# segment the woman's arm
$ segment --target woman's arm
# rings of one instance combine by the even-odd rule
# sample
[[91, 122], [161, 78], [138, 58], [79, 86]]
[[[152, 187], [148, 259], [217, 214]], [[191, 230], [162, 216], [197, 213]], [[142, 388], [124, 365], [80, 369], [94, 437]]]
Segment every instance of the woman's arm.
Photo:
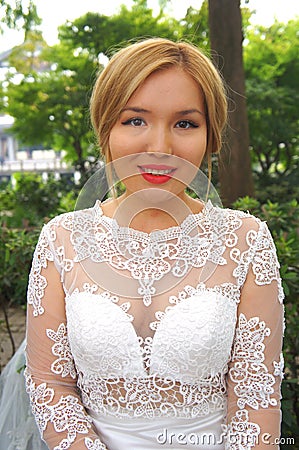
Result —
[[280, 405], [280, 387], [282, 375], [283, 361], [281, 356], [283, 328], [283, 296], [275, 247], [272, 238], [266, 225], [262, 222], [258, 231], [250, 231], [247, 235], [247, 243], [250, 249], [244, 256], [244, 262], [250, 257], [249, 271], [241, 292], [241, 298], [238, 310], [238, 318], [228, 375], [228, 428], [226, 449], [236, 450], [256, 448], [260, 449], [267, 448], [279, 448], [280, 424], [281, 420]]
[[65, 310], [65, 297], [58, 268], [55, 247], [50, 243], [56, 238], [47, 224], [41, 234], [34, 254], [28, 287], [27, 330], [27, 345], [26, 352], [27, 366], [25, 371], [27, 391], [30, 398], [33, 413], [43, 439], [50, 449], [59, 450], [71, 448], [79, 449], [103, 450], [107, 448], [100, 440], [93, 428], [91, 420], [81, 402], [76, 384], [77, 376], [68, 340]]

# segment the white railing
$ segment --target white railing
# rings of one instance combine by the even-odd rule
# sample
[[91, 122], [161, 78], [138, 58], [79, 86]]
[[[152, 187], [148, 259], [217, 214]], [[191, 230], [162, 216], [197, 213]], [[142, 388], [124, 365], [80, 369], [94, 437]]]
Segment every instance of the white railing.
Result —
[[23, 160], [5, 161], [0, 164], [0, 175], [10, 175], [16, 172], [31, 172], [46, 173], [50, 172], [63, 173], [71, 173], [75, 170], [65, 162], [60, 159], [43, 159], [37, 160], [29, 159], [27, 160]]

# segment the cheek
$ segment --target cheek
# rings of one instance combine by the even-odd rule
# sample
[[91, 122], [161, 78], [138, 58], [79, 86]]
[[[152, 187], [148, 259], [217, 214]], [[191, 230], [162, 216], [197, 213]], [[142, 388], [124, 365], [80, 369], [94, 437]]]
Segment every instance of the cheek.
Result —
[[207, 144], [208, 140], [207, 131], [205, 127], [205, 132], [203, 133], [202, 134], [200, 139], [198, 143], [198, 147], [197, 153], [196, 151], [198, 161], [200, 161], [201, 162], [205, 154], [207, 149]]
[[196, 138], [197, 139], [192, 139], [188, 142], [186, 142], [182, 145], [180, 153], [182, 153], [179, 156], [183, 158], [197, 166], [199, 166], [203, 159], [206, 152], [207, 146], [207, 138], [206, 134], [202, 134], [202, 135]]
[[112, 160], [113, 159], [117, 159], [115, 158], [119, 157], [121, 150], [121, 139], [119, 138], [119, 134], [116, 133], [112, 130], [110, 134], [109, 141], [109, 147]]
[[139, 148], [136, 142], [136, 138], [134, 139], [130, 138], [126, 133], [123, 133], [117, 130], [118, 131], [111, 131], [109, 141], [109, 145], [112, 159], [115, 159], [135, 153]]
[[129, 178], [136, 174], [136, 163], [134, 166], [132, 159], [134, 156], [134, 152], [132, 152], [132, 141], [128, 139], [125, 133], [122, 133], [118, 130], [112, 129], [109, 139], [109, 146], [111, 158], [111, 162], [113, 163], [113, 169], [116, 174], [118, 179], [123, 181], [126, 185], [125, 181]]

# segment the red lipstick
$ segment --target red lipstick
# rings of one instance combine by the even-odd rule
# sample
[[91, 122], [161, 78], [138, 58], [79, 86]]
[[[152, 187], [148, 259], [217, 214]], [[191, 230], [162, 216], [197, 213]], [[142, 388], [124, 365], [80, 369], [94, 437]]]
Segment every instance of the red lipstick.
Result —
[[145, 180], [152, 184], [163, 184], [170, 180], [171, 179], [174, 172], [175, 172], [176, 168], [170, 166], [164, 165], [151, 164], [149, 165], [142, 165], [138, 166], [138, 168], [141, 174]]

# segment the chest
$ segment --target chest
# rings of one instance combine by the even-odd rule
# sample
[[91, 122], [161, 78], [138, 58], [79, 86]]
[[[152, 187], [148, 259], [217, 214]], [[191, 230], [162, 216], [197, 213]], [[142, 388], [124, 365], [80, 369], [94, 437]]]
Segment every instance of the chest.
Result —
[[102, 371], [103, 377], [130, 377], [152, 375], [163, 377], [180, 377], [180, 381], [188, 381], [212, 375], [224, 370], [229, 358], [235, 328], [237, 304], [233, 299], [223, 295], [219, 290], [202, 288], [198, 289], [189, 287], [180, 298], [173, 296], [169, 299], [169, 306], [164, 310], [155, 312], [153, 321], [148, 324], [149, 333], [141, 337], [135, 326], [130, 302], [118, 303], [117, 298], [106, 292], [99, 295], [80, 292], [73, 293], [66, 301], [66, 306], [69, 340], [77, 367], [83, 371]]

